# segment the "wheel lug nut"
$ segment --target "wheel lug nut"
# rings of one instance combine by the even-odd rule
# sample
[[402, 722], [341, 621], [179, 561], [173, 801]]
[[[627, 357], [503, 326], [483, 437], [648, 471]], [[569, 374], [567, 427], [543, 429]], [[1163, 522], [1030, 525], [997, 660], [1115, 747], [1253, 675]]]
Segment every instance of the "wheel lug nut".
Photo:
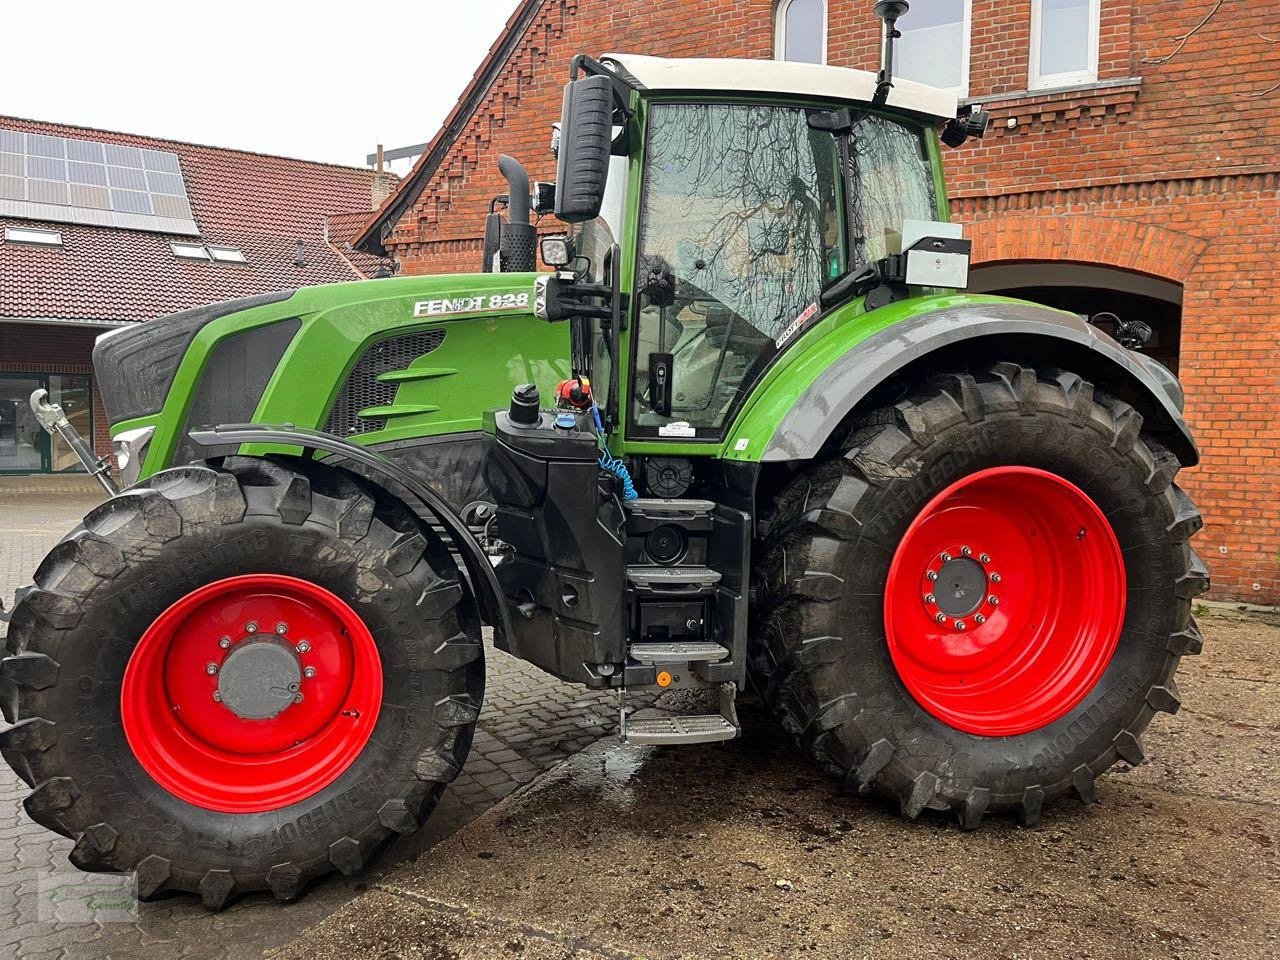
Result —
[[259, 627], [256, 622], [251, 621], [245, 625], [245, 629], [246, 633], [251, 634], [257, 634]]
[[975, 622], [980, 625], [986, 622], [987, 617], [986, 619], [985, 615], [978, 613], [980, 614], [975, 615]]
[[297, 652], [305, 654], [310, 651], [311, 647], [310, 643], [306, 639], [297, 644], [296, 648]]
[[939, 556], [943, 563], [950, 562], [952, 559], [951, 553], [944, 552]]
[[225, 649], [229, 648], [231, 644], [231, 639], [225, 635], [224, 637], [220, 638], [219, 643], [220, 648]]
[[937, 572], [933, 571], [928, 571], [927, 578], [931, 581], [936, 581], [938, 577]]
[[972, 551], [970, 547], [966, 546], [962, 546], [961, 550], [961, 554], [965, 557], [969, 557], [972, 555]]
[[303, 695], [300, 693], [295, 693], [293, 697], [293, 702], [296, 704], [303, 702]]
[[989, 578], [991, 582], [995, 583], [999, 583], [1003, 580], [999, 573], [992, 573]]
[[981, 563], [985, 564], [989, 563], [991, 559], [989, 555], [985, 553], [981, 553], [978, 558]]
[[211, 662], [206, 665], [206, 673], [211, 676], [217, 674], [218, 670], [217, 664]]
[[275, 632], [279, 635], [285, 635], [288, 631], [288, 627], [287, 623], [281, 622], [275, 626]]
[[988, 603], [993, 606], [998, 606], [999, 602], [999, 598], [994, 595], [988, 596]]
[[924, 597], [924, 601], [928, 604], [933, 604], [936, 602], [936, 598], [934, 594], [928, 594]]
[[955, 622], [955, 628], [960, 631], [963, 631], [967, 629], [965, 622], [963, 620], [959, 620]]
[[944, 625], [947, 621], [946, 615], [942, 613], [937, 613], [936, 618], [937, 622]]
[[296, 693], [299, 691], [300, 687], [296, 681], [287, 685], [290, 692]]
[[308, 679], [314, 678], [316, 674], [316, 668], [312, 666], [307, 666], [304, 670], [304, 677]]
[[214, 691], [212, 697], [215, 702], [221, 702], [222, 699], [219, 691]]

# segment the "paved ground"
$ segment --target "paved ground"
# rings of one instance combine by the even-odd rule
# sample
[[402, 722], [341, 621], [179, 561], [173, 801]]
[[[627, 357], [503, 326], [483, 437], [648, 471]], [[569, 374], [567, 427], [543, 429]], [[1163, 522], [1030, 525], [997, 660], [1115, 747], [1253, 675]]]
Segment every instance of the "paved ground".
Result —
[[[288, 943], [298, 932], [326, 916], [366, 886], [377, 873], [351, 882], [336, 877], [317, 886], [302, 903], [282, 909], [266, 896], [249, 898], [222, 914], [208, 914], [193, 897], [139, 906], [137, 919], [106, 923], [50, 923], [40, 917], [53, 903], [49, 885], [81, 882], [86, 878], [66, 862], [72, 843], [32, 823], [20, 807], [28, 789], [0, 762], [0, 959], [89, 958], [257, 958], [268, 948]], [[489, 648], [485, 707], [468, 762], [426, 827], [415, 836], [404, 838], [379, 862], [381, 870], [417, 856], [540, 773], [614, 729], [614, 701], [557, 682], [530, 666]], [[79, 478], [0, 478], [0, 597], [11, 607], [14, 589], [25, 584], [46, 552], [101, 498], [94, 484]], [[106, 903], [128, 888], [125, 878], [103, 878], [96, 902]]]
[[994, 818], [973, 835], [927, 817], [912, 825], [876, 803], [843, 795], [800, 758], [759, 709], [744, 708], [745, 738], [719, 747], [635, 751], [603, 740], [483, 815], [415, 864], [401, 866], [372, 882], [371, 889], [277, 955], [282, 960], [349, 960], [354, 957], [627, 960], [645, 958], [1040, 958], [1275, 958], [1280, 956], [1280, 786], [1274, 773], [1280, 756], [1280, 622], [1205, 616], [1205, 655], [1187, 660], [1179, 679], [1185, 705], [1177, 717], [1160, 716], [1144, 738], [1150, 762], [1111, 772], [1099, 784], [1100, 806], [1058, 803], [1033, 830]]

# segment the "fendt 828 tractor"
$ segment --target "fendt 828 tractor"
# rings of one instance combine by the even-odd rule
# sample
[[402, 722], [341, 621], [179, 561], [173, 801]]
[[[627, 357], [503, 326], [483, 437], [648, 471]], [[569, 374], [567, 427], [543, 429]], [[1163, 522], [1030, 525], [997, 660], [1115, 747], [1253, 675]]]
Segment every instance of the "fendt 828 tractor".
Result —
[[[93, 357], [111, 423], [122, 489], [75, 437], [112, 495], [49, 553], [12, 610], [0, 679], [3, 755], [32, 790], [24, 804], [34, 820], [74, 840], [71, 862], [88, 871], [134, 871], [140, 898], [191, 890], [213, 909], [258, 889], [289, 901], [328, 871], [359, 872], [392, 838], [419, 828], [464, 764], [484, 698], [484, 624], [498, 646], [564, 680], [618, 697], [621, 736], [630, 743], [680, 745], [729, 740], [740, 732], [734, 698], [749, 683], [799, 746], [849, 791], [886, 798], [911, 819], [933, 810], [974, 829], [987, 814], [1012, 814], [1030, 826], [1059, 797], [1095, 800], [1095, 779], [1115, 763], [1142, 760], [1140, 737], [1156, 712], [1177, 710], [1176, 666], [1202, 646], [1190, 609], [1209, 576], [1189, 544], [1202, 520], [1174, 477], [1198, 461], [1177, 379], [1141, 351], [1145, 326], [1135, 317], [1109, 336], [1076, 314], [1000, 297], [966, 295], [970, 245], [949, 218], [940, 151], [985, 133], [987, 118], [946, 93], [892, 76], [899, 2], [877, 3], [886, 39], [879, 73], [784, 62], [576, 56], [556, 129], [557, 183], [532, 185], [517, 160], [501, 159], [510, 194], [495, 199], [477, 275], [399, 277], [292, 291], [203, 307], [102, 336]], [[537, 237], [530, 212], [554, 213], [568, 233]], [[51, 429], [71, 430], [39, 396], [32, 401]]]

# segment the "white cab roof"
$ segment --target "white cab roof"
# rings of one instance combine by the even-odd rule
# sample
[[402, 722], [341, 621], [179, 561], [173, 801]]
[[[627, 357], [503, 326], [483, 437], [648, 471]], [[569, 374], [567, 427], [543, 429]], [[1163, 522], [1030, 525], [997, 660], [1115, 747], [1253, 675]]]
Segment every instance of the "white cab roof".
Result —
[[[618, 62], [648, 89], [664, 91], [699, 91], [759, 93], [806, 96], [870, 104], [875, 94], [876, 74], [866, 71], [803, 63], [768, 60], [699, 58], [673, 59], [627, 54], [610, 54], [604, 59]], [[943, 120], [955, 118], [959, 100], [954, 94], [906, 79], [896, 78], [887, 101], [888, 106]]]

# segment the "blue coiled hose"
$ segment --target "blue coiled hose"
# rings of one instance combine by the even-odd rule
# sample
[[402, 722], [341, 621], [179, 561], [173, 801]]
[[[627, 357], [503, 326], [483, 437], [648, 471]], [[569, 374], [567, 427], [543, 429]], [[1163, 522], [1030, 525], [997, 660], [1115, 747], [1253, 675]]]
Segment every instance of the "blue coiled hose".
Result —
[[597, 406], [593, 402], [592, 411], [602, 450], [599, 462], [601, 469], [617, 477], [621, 482], [623, 489], [623, 501], [632, 501], [638, 499], [638, 494], [635, 488], [633, 480], [624, 462], [620, 459], [613, 456], [608, 447], [602, 422]]

